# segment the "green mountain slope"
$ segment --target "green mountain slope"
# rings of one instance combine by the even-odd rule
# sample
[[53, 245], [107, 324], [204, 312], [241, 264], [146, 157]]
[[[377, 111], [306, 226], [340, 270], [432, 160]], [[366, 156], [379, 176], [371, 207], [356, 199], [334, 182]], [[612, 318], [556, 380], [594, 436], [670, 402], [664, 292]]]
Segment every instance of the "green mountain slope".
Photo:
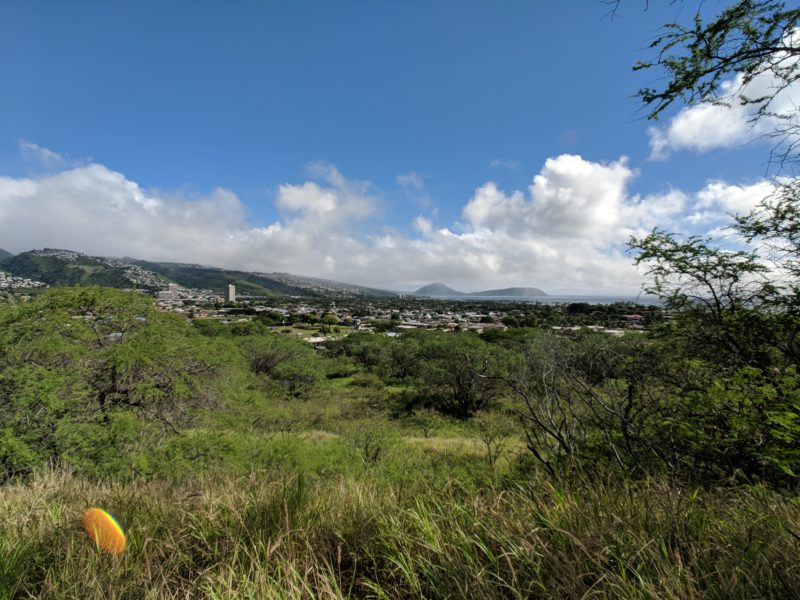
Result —
[[25, 277], [43, 282], [53, 286], [86, 285], [97, 285], [120, 288], [131, 287], [132, 283], [128, 277], [124, 267], [106, 264], [95, 258], [73, 252], [45, 250], [27, 252], [0, 260], [0, 269], [21, 277]]
[[6, 271], [14, 275], [44, 282], [52, 286], [95, 285], [118, 288], [135, 288], [153, 291], [165, 288], [168, 280], [158, 274], [125, 260], [87, 255], [72, 250], [45, 249], [34, 250], [0, 260], [0, 270]]
[[311, 296], [318, 296], [315, 292], [297, 287], [287, 285], [264, 276], [247, 272], [226, 270], [210, 267], [177, 263], [168, 263], [140, 261], [133, 262], [159, 274], [184, 287], [207, 289], [220, 293], [224, 291], [229, 283], [235, 283], [238, 294], [264, 296], [276, 295]]
[[284, 273], [260, 273], [230, 270], [192, 264], [144, 261], [126, 257], [121, 259], [92, 256], [73, 251], [46, 248], [41, 250], [34, 250], [17, 255], [0, 256], [0, 270], [19, 276], [41, 281], [52, 286], [95, 285], [119, 288], [136, 288], [154, 291], [164, 288], [169, 281], [188, 288], [209, 289], [222, 294], [230, 283], [235, 284], [239, 295], [262, 296], [284, 295], [306, 297], [394, 296], [394, 292]]
[[503, 297], [548, 296], [545, 292], [538, 288], [530, 287], [517, 287], [487, 290], [476, 292], [463, 292], [455, 290], [442, 283], [434, 283], [422, 287], [411, 293], [418, 296], [439, 297]]
[[545, 292], [538, 288], [530, 287], [511, 287], [513, 288], [508, 288], [488, 290], [466, 294], [472, 296], [484, 296], [507, 297], [534, 296], [548, 296]]
[[5, 250], [1, 249], [0, 250], [0, 261], [14, 256], [13, 254]]
[[457, 291], [442, 283], [437, 282], [422, 287], [412, 293], [419, 296], [429, 296], [433, 297], [444, 296], [455, 296], [464, 295], [463, 292]]
[[304, 276], [287, 273], [272, 272], [270, 273], [255, 273], [256, 275], [263, 276], [287, 285], [317, 292], [323, 295], [353, 296], [396, 297], [399, 292], [351, 284], [320, 278]]

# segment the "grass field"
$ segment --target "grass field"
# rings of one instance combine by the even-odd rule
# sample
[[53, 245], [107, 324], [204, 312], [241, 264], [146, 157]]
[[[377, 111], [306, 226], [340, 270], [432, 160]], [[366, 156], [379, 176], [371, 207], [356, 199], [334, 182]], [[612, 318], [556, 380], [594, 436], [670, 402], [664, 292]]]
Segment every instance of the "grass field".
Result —
[[[65, 472], [47, 472], [24, 485], [6, 486], [0, 497], [0, 597], [112, 599], [133, 598], [655, 598], [793, 598], [800, 589], [799, 545], [800, 505], [797, 500], [758, 488], [690, 492], [658, 478], [632, 483], [590, 480], [580, 476], [555, 483], [538, 478], [524, 485], [475, 489], [452, 480], [448, 485], [433, 487], [420, 480], [406, 486], [390, 485], [377, 476], [307, 478], [272, 472], [255, 472], [246, 477], [196, 478], [179, 482], [93, 483]], [[80, 526], [81, 513], [89, 506], [102, 506], [116, 515], [128, 532], [128, 548], [119, 558], [95, 549]]]
[[[467, 415], [449, 412], [441, 394], [452, 382], [476, 381], [457, 369], [462, 352], [484, 348], [493, 359], [503, 351], [471, 336], [408, 336], [408, 347], [377, 337], [350, 338], [350, 354], [318, 352], [292, 335], [275, 335], [205, 324], [199, 334], [179, 320], [155, 311], [148, 314], [146, 334], [122, 345], [92, 344], [99, 326], [113, 327], [126, 313], [134, 324], [144, 307], [130, 309], [130, 298], [115, 292], [69, 290], [40, 300], [94, 301], [99, 310], [118, 301], [113, 317], [90, 323], [26, 305], [27, 322], [11, 310], [0, 332], [6, 369], [0, 390], [4, 409], [0, 442], [0, 598], [106, 599], [185, 598], [570, 598], [733, 599], [800, 598], [800, 497], [789, 479], [758, 480], [737, 469], [703, 480], [688, 472], [618, 466], [591, 445], [578, 457], [561, 456], [549, 476], [530, 450], [511, 396], [502, 392]], [[90, 506], [110, 511], [128, 533], [128, 547], [116, 558], [95, 547], [82, 527], [81, 517]], [[391, 368], [427, 347], [416, 377], [400, 376]], [[67, 334], [45, 338], [40, 333], [65, 321]], [[740, 446], [749, 434], [727, 429], [721, 451], [734, 433]], [[385, 351], [383, 367], [370, 366], [377, 352]], [[693, 421], [683, 420], [689, 434], [700, 434]], [[194, 380], [181, 378], [207, 361]], [[108, 397], [119, 406], [105, 411]]]
[[[435, 422], [394, 419], [373, 404], [372, 379], [349, 376], [328, 381], [306, 400], [271, 401], [265, 414], [271, 421], [244, 432], [240, 423], [218, 420], [209, 428], [185, 432], [183, 440], [212, 440], [221, 455], [203, 457], [202, 466], [174, 470], [180, 475], [94, 480], [62, 470], [41, 472], [26, 481], [0, 487], [0, 598], [80, 598], [84, 599], [197, 598], [790, 598], [800, 595], [800, 498], [756, 486], [698, 489], [664, 479], [625, 480], [618, 472], [607, 477], [577, 473], [555, 480], [543, 476], [533, 466], [517, 433], [506, 436], [498, 460], [491, 466], [475, 425], [434, 417]], [[81, 527], [82, 512], [93, 505], [112, 512], [128, 532], [128, 548], [117, 558], [94, 547]]]

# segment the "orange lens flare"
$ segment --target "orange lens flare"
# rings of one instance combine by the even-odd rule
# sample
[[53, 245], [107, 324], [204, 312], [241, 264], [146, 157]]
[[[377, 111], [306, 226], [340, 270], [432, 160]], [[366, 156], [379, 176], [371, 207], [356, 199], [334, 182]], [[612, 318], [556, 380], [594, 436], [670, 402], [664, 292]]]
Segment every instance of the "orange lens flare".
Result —
[[97, 546], [114, 555], [118, 555], [124, 550], [126, 543], [126, 537], [124, 531], [113, 516], [104, 510], [97, 508], [90, 508], [84, 513], [82, 521], [85, 529], [88, 535]]

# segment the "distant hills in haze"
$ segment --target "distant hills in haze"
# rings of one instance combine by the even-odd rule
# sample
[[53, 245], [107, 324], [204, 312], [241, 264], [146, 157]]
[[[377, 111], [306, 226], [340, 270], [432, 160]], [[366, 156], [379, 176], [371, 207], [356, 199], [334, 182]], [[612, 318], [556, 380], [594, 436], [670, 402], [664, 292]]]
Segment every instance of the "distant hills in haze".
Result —
[[322, 279], [282, 273], [262, 273], [223, 269], [214, 267], [192, 264], [146, 261], [128, 257], [118, 258], [91, 256], [70, 250], [45, 248], [41, 250], [33, 250], [16, 255], [0, 250], [0, 270], [16, 276], [43, 282], [51, 286], [74, 285], [97, 285], [120, 288], [136, 288], [154, 291], [165, 288], [169, 282], [188, 288], [207, 289], [222, 294], [230, 283], [235, 283], [238, 295], [263, 296], [290, 296], [313, 297], [336, 296], [397, 296], [397, 292], [365, 287]]
[[300, 289], [294, 286], [288, 286], [280, 282], [258, 274], [240, 271], [231, 271], [205, 266], [190, 264], [132, 260], [133, 263], [158, 274], [179, 285], [188, 288], [209, 289], [221, 294], [230, 283], [234, 283], [238, 295], [266, 296], [285, 295], [315, 295], [309, 291]]
[[[46, 248], [21, 253], [16, 255], [0, 249], [0, 270], [15, 276], [42, 282], [51, 286], [94, 285], [121, 288], [134, 288], [155, 291], [166, 288], [168, 283], [174, 283], [187, 288], [206, 289], [222, 295], [230, 283], [235, 284], [238, 296], [276, 296], [319, 297], [339, 296], [362, 297], [397, 297], [398, 292], [285, 273], [265, 273], [223, 269], [205, 265], [146, 261], [128, 257], [118, 258], [91, 256], [71, 250]], [[432, 283], [410, 293], [415, 296], [435, 298], [439, 297], [466, 298], [494, 297], [504, 298], [547, 296], [541, 289], [532, 287], [515, 287], [467, 293], [455, 290], [442, 283]]]
[[548, 296], [545, 292], [538, 288], [530, 287], [515, 287], [499, 289], [494, 289], [477, 292], [461, 292], [453, 289], [442, 283], [433, 283], [422, 287], [411, 293], [414, 295], [428, 297], [517, 297]]

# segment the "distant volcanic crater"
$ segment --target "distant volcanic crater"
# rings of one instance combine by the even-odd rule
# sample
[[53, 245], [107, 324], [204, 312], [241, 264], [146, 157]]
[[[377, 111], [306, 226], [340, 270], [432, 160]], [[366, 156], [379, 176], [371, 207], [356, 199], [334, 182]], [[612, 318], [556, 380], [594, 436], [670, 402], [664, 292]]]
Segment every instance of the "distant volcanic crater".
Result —
[[548, 296], [543, 290], [533, 287], [514, 287], [488, 290], [476, 292], [461, 292], [453, 289], [443, 283], [437, 282], [422, 287], [411, 293], [416, 296], [433, 297], [530, 297]]

